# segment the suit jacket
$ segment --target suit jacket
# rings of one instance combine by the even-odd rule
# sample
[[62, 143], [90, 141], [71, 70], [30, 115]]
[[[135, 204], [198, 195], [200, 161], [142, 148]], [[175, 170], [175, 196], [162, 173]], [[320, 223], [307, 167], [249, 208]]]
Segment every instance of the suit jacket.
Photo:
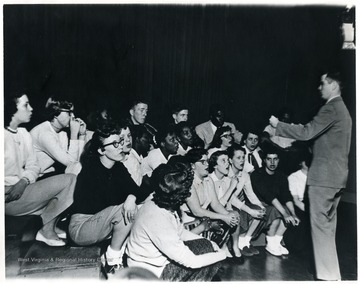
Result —
[[[197, 134], [204, 142], [205, 143], [204, 148], [207, 149], [212, 141], [214, 134], [214, 133], [211, 126], [211, 122], [210, 120], [208, 121], [203, 123], [195, 127], [195, 130]], [[234, 124], [228, 122], [224, 122], [223, 126], [230, 126], [232, 134], [236, 132], [236, 129]]]
[[309, 169], [307, 183], [309, 185], [336, 188], [345, 188], [348, 175], [348, 155], [350, 150], [352, 121], [348, 111], [341, 97], [336, 97], [321, 107], [319, 111], [312, 121], [305, 125], [292, 125], [280, 122], [277, 125], [276, 135], [304, 141], [314, 139], [313, 150], [313, 158]]

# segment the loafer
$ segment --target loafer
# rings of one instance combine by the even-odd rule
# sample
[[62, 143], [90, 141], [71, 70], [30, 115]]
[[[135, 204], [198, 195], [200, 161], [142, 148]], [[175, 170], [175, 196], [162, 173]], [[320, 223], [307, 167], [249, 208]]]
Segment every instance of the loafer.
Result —
[[260, 253], [259, 250], [258, 250], [253, 246], [251, 245], [249, 248], [249, 249], [252, 253], [254, 255], [258, 255]]
[[231, 260], [232, 263], [236, 264], [240, 264], [240, 265], [244, 264], [244, 257], [242, 256], [238, 257], [234, 256]]
[[61, 246], [65, 246], [66, 244], [63, 240], [59, 239], [49, 239], [44, 236], [38, 231], [35, 238], [38, 241], [43, 242], [49, 246], [59, 247]]
[[247, 256], [252, 256], [254, 255], [250, 249], [250, 248], [246, 246], [242, 249], [240, 249], [242, 255]]

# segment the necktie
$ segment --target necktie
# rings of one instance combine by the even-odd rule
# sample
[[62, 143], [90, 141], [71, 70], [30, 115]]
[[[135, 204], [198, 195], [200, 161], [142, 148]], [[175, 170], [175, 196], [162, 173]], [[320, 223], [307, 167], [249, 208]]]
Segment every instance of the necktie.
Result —
[[[240, 194], [239, 192], [238, 198], [241, 202], [245, 202], [245, 199], [244, 188], [242, 188]], [[237, 176], [240, 178], [242, 177], [242, 173], [240, 172], [241, 173]]]
[[246, 201], [245, 200], [244, 191], [244, 189], [242, 189], [238, 196], [238, 199], [242, 202]]
[[253, 165], [255, 170], [259, 168], [259, 166], [257, 162], [255, 157], [254, 156], [252, 152], [248, 154], [248, 159], [249, 163]]

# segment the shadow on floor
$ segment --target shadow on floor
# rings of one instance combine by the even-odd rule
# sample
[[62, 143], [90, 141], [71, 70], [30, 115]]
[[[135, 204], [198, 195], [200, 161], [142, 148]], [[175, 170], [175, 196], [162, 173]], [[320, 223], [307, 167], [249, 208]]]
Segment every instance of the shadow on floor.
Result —
[[[245, 262], [242, 264], [235, 264], [229, 259], [225, 260], [223, 266], [218, 274], [222, 281], [311, 281], [314, 279], [312, 274], [313, 270], [312, 265], [312, 254], [311, 250], [307, 251], [305, 250], [299, 253], [292, 253], [286, 257], [277, 257], [270, 254], [262, 246], [258, 248], [261, 254], [250, 257], [245, 257]], [[356, 205], [351, 203], [344, 202], [340, 202], [338, 210], [337, 244], [342, 280], [357, 280], [357, 234]], [[6, 278], [18, 278], [20, 259], [25, 256], [33, 242], [23, 242], [18, 239], [14, 239], [10, 238], [5, 240], [6, 252]]]

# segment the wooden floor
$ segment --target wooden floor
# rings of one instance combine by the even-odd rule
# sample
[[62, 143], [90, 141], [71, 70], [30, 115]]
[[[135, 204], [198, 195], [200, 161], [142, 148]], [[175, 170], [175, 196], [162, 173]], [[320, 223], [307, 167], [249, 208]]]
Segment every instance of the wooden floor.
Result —
[[[256, 256], [249, 257], [245, 257], [245, 262], [242, 264], [235, 264], [231, 259], [227, 259], [218, 274], [222, 281], [310, 281], [314, 280], [313, 275], [312, 256], [311, 250], [305, 250], [300, 253], [292, 253], [286, 257], [277, 257], [270, 254], [265, 251], [264, 246], [259, 246], [260, 254]], [[338, 210], [337, 244], [342, 280], [357, 280], [357, 233], [356, 210], [356, 204], [345, 202], [340, 202]], [[23, 258], [29, 250], [33, 242], [24, 242], [14, 239], [7, 239], [5, 243], [6, 245], [6, 276], [9, 280], [25, 276], [19, 276], [19, 259]], [[51, 277], [51, 274], [45, 274], [44, 278]]]

